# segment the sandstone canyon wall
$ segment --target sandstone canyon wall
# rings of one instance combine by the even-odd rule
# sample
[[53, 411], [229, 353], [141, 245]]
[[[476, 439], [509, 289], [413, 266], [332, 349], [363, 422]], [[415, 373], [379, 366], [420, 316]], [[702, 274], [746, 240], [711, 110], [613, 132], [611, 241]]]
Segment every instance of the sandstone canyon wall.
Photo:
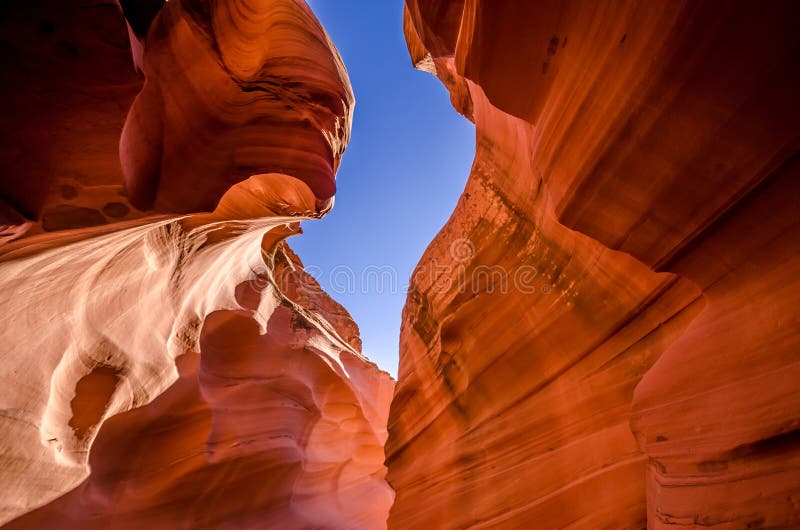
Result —
[[0, 523], [11, 529], [384, 528], [393, 493], [386, 483], [383, 450], [393, 380], [362, 356], [358, 329], [345, 310], [321, 291], [283, 240], [298, 232], [299, 221], [320, 218], [332, 205], [336, 168], [349, 137], [353, 98], [342, 60], [306, 4], [300, 0], [204, 0], [96, 2], [39, 0], [3, 6], [3, 99], [0, 259], [0, 301], [5, 313], [0, 329]]
[[398, 384], [389, 417], [388, 480], [396, 492], [389, 528], [800, 528], [800, 325], [800, 226], [800, 56], [799, 11], [796, 2], [622, 2], [491, 0], [406, 0], [405, 33], [414, 65], [437, 75], [449, 90], [454, 107], [477, 125], [477, 153], [466, 188], [449, 222], [428, 248], [414, 275], [403, 319]]
[[354, 100], [344, 66], [322, 27], [302, 0], [101, 0], [96, 2], [35, 0], [0, 6], [3, 50], [0, 204], [0, 413], [0, 524], [9, 529], [75, 529], [386, 528], [407, 529], [488, 528], [800, 528], [800, 325], [800, 230], [800, 43], [798, 7], [792, 2], [694, 1], [621, 2], [490, 0], [406, 0], [405, 35], [414, 65], [439, 77], [456, 109], [477, 125], [475, 163], [457, 208], [416, 269], [403, 318], [399, 385], [362, 355], [357, 327], [344, 309], [322, 292], [284, 240], [332, 208], [336, 170], [349, 137]]

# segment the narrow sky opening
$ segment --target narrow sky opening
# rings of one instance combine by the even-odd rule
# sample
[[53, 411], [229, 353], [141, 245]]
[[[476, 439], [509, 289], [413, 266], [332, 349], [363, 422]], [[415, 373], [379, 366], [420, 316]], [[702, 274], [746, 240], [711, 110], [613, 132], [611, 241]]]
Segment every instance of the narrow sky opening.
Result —
[[397, 375], [400, 323], [409, 277], [428, 244], [448, 219], [464, 187], [474, 155], [475, 135], [473, 125], [451, 107], [448, 93], [436, 77], [412, 68], [402, 31], [403, 0], [312, 0], [308, 2], [336, 45], [348, 70], [356, 99], [352, 138], [338, 173], [335, 209], [322, 220], [303, 223], [304, 234], [289, 241], [308, 269], [330, 295], [345, 306], [360, 328], [364, 353], [383, 369]]

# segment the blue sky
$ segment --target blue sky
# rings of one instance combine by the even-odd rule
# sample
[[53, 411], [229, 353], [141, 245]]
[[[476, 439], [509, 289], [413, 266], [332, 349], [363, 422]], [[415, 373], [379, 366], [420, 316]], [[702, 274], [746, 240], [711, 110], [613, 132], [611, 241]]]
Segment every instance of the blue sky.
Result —
[[[435, 77], [412, 68], [402, 33], [403, 0], [312, 0], [308, 2], [336, 44], [348, 70], [356, 99], [352, 138], [338, 173], [335, 209], [322, 220], [303, 223], [304, 233], [289, 242], [326, 291], [346, 307], [360, 327], [365, 354], [396, 377], [400, 321], [408, 278], [430, 241], [446, 222], [464, 188], [474, 153], [474, 126], [451, 108], [447, 91]], [[396, 275], [398, 285], [391, 286], [390, 275]]]

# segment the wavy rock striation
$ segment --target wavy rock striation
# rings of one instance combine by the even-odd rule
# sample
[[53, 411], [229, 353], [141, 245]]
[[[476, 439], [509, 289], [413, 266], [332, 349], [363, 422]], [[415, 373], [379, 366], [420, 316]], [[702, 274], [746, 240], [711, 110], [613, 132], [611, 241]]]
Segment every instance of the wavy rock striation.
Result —
[[800, 43], [797, 6], [788, 2], [539, 2], [480, 0], [406, 0], [405, 32], [414, 65], [440, 77], [455, 107], [477, 125], [477, 153], [467, 187], [450, 221], [429, 247], [414, 275], [403, 321], [399, 386], [361, 355], [356, 323], [306, 273], [284, 239], [332, 207], [336, 170], [349, 136], [353, 97], [340, 57], [302, 0], [129, 0], [92, 2], [36, 0], [2, 9], [4, 74], [0, 199], [0, 300], [7, 316], [0, 324], [0, 523], [11, 529], [384, 528], [420, 528], [790, 528], [800, 526], [800, 415], [798, 347], [800, 152]]
[[785, 1], [758, 6], [747, 2], [563, 2], [406, 0], [405, 32], [414, 65], [437, 75], [450, 92], [453, 105], [477, 125], [477, 153], [466, 188], [449, 222], [428, 248], [414, 275], [403, 321], [399, 381], [390, 412], [387, 450], [388, 479], [397, 494], [389, 519], [389, 528], [639, 528], [643, 527], [784, 528], [800, 526], [800, 475], [798, 379], [799, 222], [800, 40], [796, 31], [797, 5]]
[[120, 145], [120, 157], [127, 187], [136, 206], [172, 211], [211, 210], [228, 187], [254, 174], [275, 172], [291, 175], [304, 181], [316, 195], [321, 206], [335, 195], [334, 173], [349, 137], [353, 98], [342, 61], [308, 6], [300, 0], [241, 0], [234, 2], [208, 2], [186, 0], [167, 4], [151, 24], [142, 61], [145, 83], [128, 114]]
[[[347, 76], [337, 52], [305, 3], [297, 0], [232, 0], [212, 2], [122, 2], [128, 29], [117, 4], [32, 1], [2, 25], [17, 28], [19, 50], [33, 38], [31, 61], [19, 56], [20, 80], [29, 74], [37, 88], [26, 94], [22, 86], [5, 87], [22, 109], [35, 110], [15, 144], [30, 149], [37, 141], [52, 147], [35, 160], [16, 159], [4, 168], [0, 268], [2, 368], [0, 374], [0, 522], [10, 529], [271, 528], [384, 528], [393, 493], [385, 481], [383, 444], [394, 381], [360, 354], [358, 329], [344, 309], [321, 291], [283, 240], [299, 231], [299, 221], [319, 218], [332, 204], [335, 170], [349, 135], [353, 99]], [[47, 73], [61, 72], [67, 80], [61, 92], [45, 98], [38, 84]], [[110, 79], [78, 80], [94, 68]], [[49, 131], [35, 127], [51, 108]], [[144, 72], [144, 84], [135, 75], [135, 64]]]

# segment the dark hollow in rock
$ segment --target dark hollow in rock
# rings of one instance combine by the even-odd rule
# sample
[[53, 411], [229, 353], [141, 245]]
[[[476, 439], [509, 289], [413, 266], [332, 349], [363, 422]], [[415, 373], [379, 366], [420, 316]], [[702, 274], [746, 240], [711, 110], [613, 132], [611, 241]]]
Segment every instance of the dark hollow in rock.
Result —
[[110, 202], [105, 205], [102, 210], [108, 217], [121, 218], [125, 216], [130, 212], [130, 208], [124, 204], [119, 202]]
[[64, 205], [60, 205], [43, 214], [42, 224], [45, 231], [53, 231], [76, 228], [81, 228], [100, 225], [107, 224], [107, 220], [98, 210], [87, 208]]
[[78, 193], [75, 187], [68, 185], [62, 185], [59, 187], [61, 196], [65, 199], [72, 199], [77, 197]]

